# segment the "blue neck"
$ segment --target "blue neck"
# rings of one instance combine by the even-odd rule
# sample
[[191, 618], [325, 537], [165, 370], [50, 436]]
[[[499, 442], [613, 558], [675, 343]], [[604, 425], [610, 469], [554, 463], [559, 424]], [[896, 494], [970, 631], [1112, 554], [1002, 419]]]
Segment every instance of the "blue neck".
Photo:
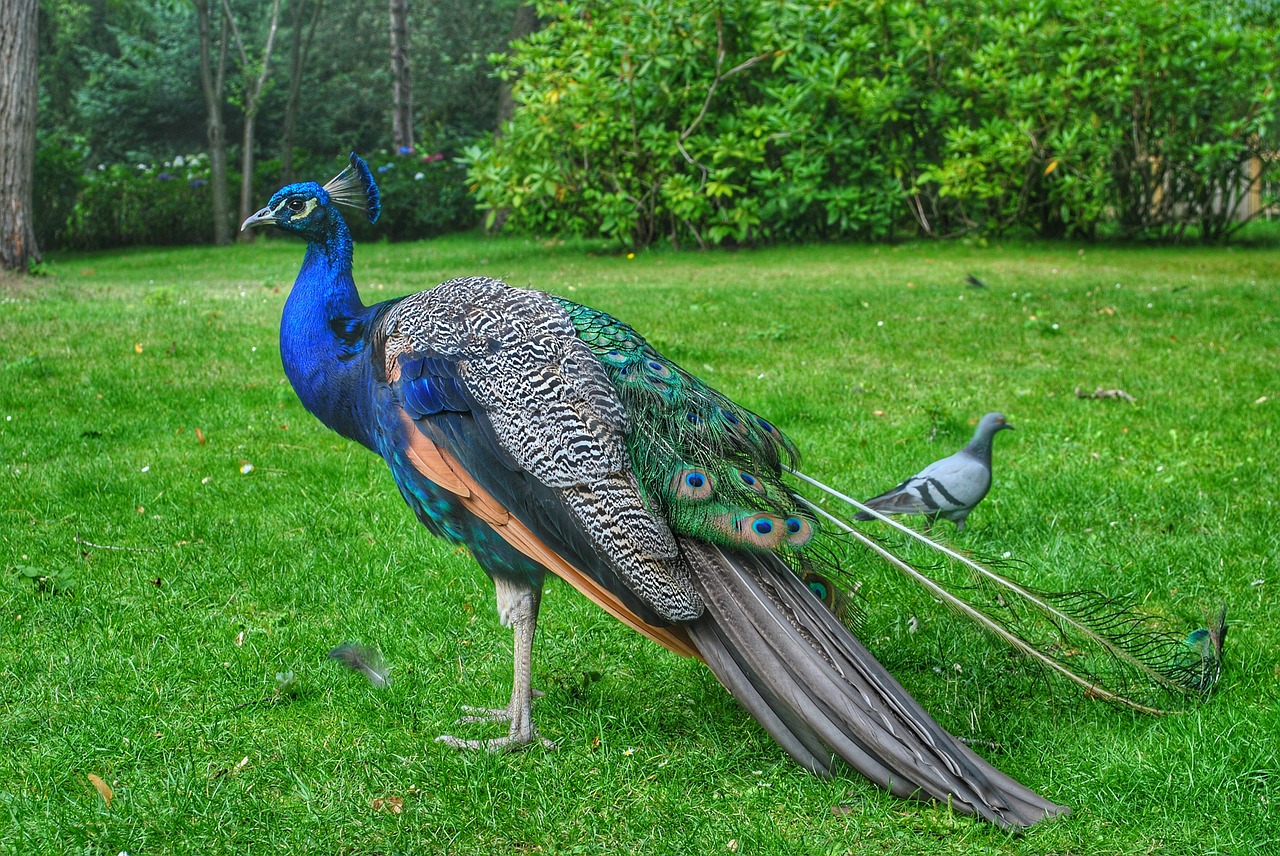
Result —
[[371, 402], [372, 375], [363, 337], [353, 340], [350, 334], [361, 330], [370, 310], [362, 304], [351, 273], [352, 245], [345, 225], [338, 219], [336, 232], [321, 243], [309, 242], [304, 262], [284, 308], [280, 337], [281, 356], [286, 375], [305, 407], [333, 431], [372, 448], [368, 419], [362, 417]]

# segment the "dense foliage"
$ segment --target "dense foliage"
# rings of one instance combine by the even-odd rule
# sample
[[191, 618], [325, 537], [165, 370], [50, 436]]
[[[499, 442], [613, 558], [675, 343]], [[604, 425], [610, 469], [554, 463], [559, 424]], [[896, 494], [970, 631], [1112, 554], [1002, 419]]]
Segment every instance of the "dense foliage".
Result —
[[[1194, 0], [1173, 6], [1152, 0], [959, 0], [951, 3], [790, 0], [629, 0], [623, 4], [543, 0], [537, 5], [543, 29], [507, 48], [518, 0], [413, 0], [410, 5], [417, 151], [380, 178], [387, 186], [384, 234], [409, 239], [471, 225], [476, 204], [494, 224], [536, 233], [599, 236], [634, 247], [665, 238], [681, 246], [1016, 231], [1082, 238], [1104, 235], [1221, 238], [1237, 227], [1241, 200], [1258, 188], [1275, 189], [1280, 135], [1276, 94], [1280, 0]], [[51, 249], [209, 240], [212, 221], [188, 153], [207, 149], [194, 8], [185, 0], [41, 0], [41, 99], [36, 194], [38, 240]], [[289, 0], [257, 122], [255, 183], [261, 196], [294, 177], [320, 178], [351, 149], [375, 154], [389, 145], [390, 93], [386, 8], [378, 5]], [[239, 163], [242, 61], [233, 50], [228, 61], [227, 125], [231, 163]], [[229, 0], [250, 48], [265, 39], [265, 3]], [[501, 102], [495, 66], [513, 91], [515, 116], [493, 137]], [[295, 103], [288, 86], [296, 66], [301, 84]], [[187, 165], [180, 179], [170, 166], [181, 152]], [[466, 175], [451, 166], [465, 151]]]
[[[209, 199], [209, 162], [204, 154], [182, 156], [157, 164], [102, 164], [86, 169], [83, 151], [49, 146], [39, 151], [35, 202], [42, 246], [55, 246], [68, 249], [91, 249], [143, 245], [183, 245], [207, 243], [213, 233], [213, 214]], [[383, 190], [384, 208], [376, 230], [356, 215], [348, 219], [357, 238], [402, 240], [431, 237], [476, 226], [479, 216], [467, 195], [463, 168], [440, 153], [431, 154], [372, 152], [367, 154]], [[296, 164], [300, 173], [321, 182], [340, 172], [346, 163], [345, 155], [303, 159]], [[265, 202], [280, 184], [280, 160], [272, 159], [259, 162], [254, 177], [256, 197]]]
[[[38, 239], [45, 249], [209, 242], [213, 234], [206, 155], [193, 167], [191, 152], [207, 152], [195, 9], [188, 0], [41, 0], [41, 94], [35, 196]], [[296, 178], [326, 180], [354, 149], [380, 164], [395, 163], [397, 172], [378, 176], [388, 185], [386, 219], [376, 234], [404, 240], [475, 225], [474, 202], [466, 198], [465, 174], [452, 161], [466, 143], [496, 126], [499, 86], [488, 55], [505, 48], [516, 0], [417, 0], [411, 4], [417, 154], [385, 156], [390, 130], [390, 90], [385, 4], [341, 4], [328, 0], [286, 2], [269, 80], [257, 118], [255, 186], [262, 201], [284, 181]], [[296, 30], [304, 36], [315, 26], [301, 77], [292, 174], [283, 174], [281, 157], [289, 92], [290, 52]], [[237, 58], [232, 49], [227, 70], [230, 100], [226, 115], [232, 163], [238, 165], [242, 115]], [[235, 0], [231, 3], [249, 46], [262, 44], [269, 4]]]
[[1276, 4], [1216, 2], [973, 0], [942, 4], [907, 2], [832, 3], [815, 0], [641, 0], [617, 5], [569, 0], [538, 5], [549, 25], [519, 46], [503, 69], [521, 106], [499, 139], [468, 151], [470, 174], [490, 218], [532, 231], [603, 236], [640, 246], [664, 236], [698, 245], [842, 237], [880, 238], [906, 232], [935, 235], [1027, 228], [1041, 235], [1092, 237], [1102, 228], [1129, 235], [1179, 236], [1190, 226], [1210, 240], [1228, 233], [1259, 153], [1276, 148]]

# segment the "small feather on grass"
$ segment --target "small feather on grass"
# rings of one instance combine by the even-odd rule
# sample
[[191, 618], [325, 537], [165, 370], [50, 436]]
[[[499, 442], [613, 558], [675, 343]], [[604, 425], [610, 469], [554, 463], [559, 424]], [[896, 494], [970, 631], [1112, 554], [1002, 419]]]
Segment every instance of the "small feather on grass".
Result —
[[375, 688], [386, 688], [390, 682], [389, 667], [385, 664], [381, 655], [377, 649], [355, 643], [348, 642], [331, 649], [328, 653], [329, 658], [336, 660], [351, 670], [363, 674]]

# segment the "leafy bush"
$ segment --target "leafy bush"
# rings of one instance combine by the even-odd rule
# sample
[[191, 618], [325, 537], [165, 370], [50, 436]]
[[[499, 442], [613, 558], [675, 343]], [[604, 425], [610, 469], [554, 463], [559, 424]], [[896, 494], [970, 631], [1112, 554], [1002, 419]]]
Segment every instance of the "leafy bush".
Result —
[[640, 246], [662, 237], [707, 244], [841, 237], [882, 237], [904, 228], [930, 236], [1027, 227], [1042, 235], [1091, 237], [1106, 223], [1126, 234], [1180, 235], [1189, 224], [1209, 239], [1231, 231], [1235, 204], [1248, 187], [1251, 158], [1277, 143], [1274, 34], [1278, 10], [1266, 4], [1190, 2], [1173, 6], [1151, 0], [1121, 2], [970, 0], [944, 4], [868, 3], [654, 0], [611, 5], [568, 0], [538, 5], [547, 27], [518, 45], [502, 68], [519, 105], [513, 120], [493, 143], [467, 150], [468, 173], [491, 225], [501, 219], [523, 230], [603, 236]]
[[71, 249], [98, 249], [123, 246], [197, 244], [211, 242], [213, 227], [207, 157], [202, 155], [177, 158], [160, 166], [146, 164], [128, 165], [122, 164], [100, 165], [87, 173], [58, 247]]
[[467, 194], [465, 169], [441, 153], [422, 155], [412, 152], [383, 154], [367, 158], [381, 192], [382, 213], [377, 225], [370, 228], [368, 222], [348, 216], [354, 235], [367, 239], [384, 236], [393, 241], [431, 237], [474, 227], [480, 219], [473, 200]]
[[[214, 238], [208, 157], [204, 154], [181, 156], [160, 164], [101, 164], [86, 170], [81, 150], [47, 141], [38, 151], [35, 201], [38, 235], [42, 249], [96, 249], [141, 245], [207, 244]], [[360, 217], [347, 217], [354, 234], [362, 240], [404, 240], [428, 237], [474, 227], [480, 218], [467, 192], [465, 169], [441, 154], [422, 156], [410, 153], [369, 158], [383, 195], [383, 215], [373, 228]], [[254, 204], [263, 204], [280, 186], [280, 161], [269, 159], [255, 163]], [[346, 166], [347, 156], [298, 160], [298, 174], [322, 183]], [[228, 177], [232, 207], [238, 203], [239, 176], [233, 170]]]
[[68, 224], [81, 188], [84, 184], [84, 153], [77, 144], [67, 145], [53, 141], [43, 141], [36, 150], [33, 187], [33, 209], [38, 245], [46, 250], [65, 245]]

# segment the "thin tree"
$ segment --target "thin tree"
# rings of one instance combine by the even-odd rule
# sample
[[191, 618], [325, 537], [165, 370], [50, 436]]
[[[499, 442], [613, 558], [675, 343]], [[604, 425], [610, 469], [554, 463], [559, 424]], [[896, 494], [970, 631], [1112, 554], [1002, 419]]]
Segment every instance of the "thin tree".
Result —
[[390, 47], [392, 71], [392, 135], [394, 148], [399, 151], [411, 149], [413, 145], [413, 116], [411, 66], [409, 53], [408, 0], [389, 0], [390, 24]]
[[31, 260], [41, 259], [35, 236], [32, 205], [38, 82], [38, 0], [0, 0], [0, 266], [25, 272]]
[[[292, 37], [289, 66], [289, 92], [286, 106], [281, 146], [281, 183], [288, 183], [294, 181], [293, 150], [301, 97], [301, 85], [311, 44], [324, 6], [323, 0], [315, 0], [309, 3], [305, 0], [293, 0], [290, 4]], [[304, 28], [304, 16], [309, 4], [311, 8], [310, 22]]]
[[[537, 31], [541, 25], [532, 2], [519, 2], [516, 6], [512, 28], [508, 40], [508, 45], [526, 37]], [[497, 134], [501, 134], [504, 126], [514, 117], [515, 106], [512, 90], [515, 81], [503, 79], [500, 82], [497, 118]]]
[[201, 76], [206, 112], [207, 135], [210, 161], [210, 184], [214, 222], [214, 243], [223, 247], [231, 243], [226, 142], [226, 128], [223, 114], [225, 71], [228, 46], [227, 29], [227, 16], [219, 11], [220, 34], [217, 43], [218, 57], [215, 65], [213, 58], [213, 39], [209, 0], [193, 0], [197, 13]]
[[[253, 148], [256, 115], [261, 106], [261, 98], [270, 72], [270, 60], [278, 27], [280, 0], [273, 0], [266, 41], [259, 62], [252, 63], [231, 9], [229, 0], [223, 0], [223, 9], [240, 56], [244, 86], [242, 96], [243, 125], [241, 166], [242, 174], [239, 220], [247, 219], [254, 211], [253, 184], [254, 156]], [[239, 240], [247, 242], [253, 239], [249, 232], [240, 232]]]

